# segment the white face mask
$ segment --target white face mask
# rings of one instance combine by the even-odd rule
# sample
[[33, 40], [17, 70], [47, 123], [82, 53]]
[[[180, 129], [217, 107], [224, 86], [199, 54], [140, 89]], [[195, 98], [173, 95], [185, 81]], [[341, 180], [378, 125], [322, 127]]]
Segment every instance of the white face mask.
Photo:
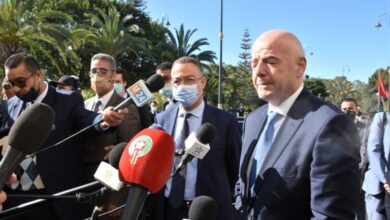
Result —
[[183, 107], [187, 108], [190, 107], [195, 104], [199, 97], [199, 93], [198, 91], [197, 84], [192, 84], [194, 85], [181, 85], [177, 87], [173, 87], [173, 98], [180, 103]]
[[124, 92], [124, 88], [123, 84], [119, 83], [114, 83], [113, 87], [114, 87], [115, 92], [120, 95]]

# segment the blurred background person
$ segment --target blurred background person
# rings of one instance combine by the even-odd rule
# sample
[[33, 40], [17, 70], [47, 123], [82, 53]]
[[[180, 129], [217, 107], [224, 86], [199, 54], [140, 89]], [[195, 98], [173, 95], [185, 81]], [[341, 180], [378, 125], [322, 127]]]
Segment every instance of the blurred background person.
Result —
[[165, 84], [165, 85], [160, 91], [161, 94], [165, 97], [167, 101], [163, 104], [163, 110], [164, 110], [171, 106], [175, 103], [175, 101], [172, 97], [171, 72], [172, 67], [172, 63], [167, 61], [165, 61], [157, 66], [156, 69], [156, 73], [160, 75], [164, 78]]
[[51, 85], [56, 88], [59, 89], [71, 91], [80, 91], [80, 82], [78, 77], [74, 75], [64, 75], [60, 77], [58, 81], [53, 81], [49, 82], [49, 85]]
[[[94, 175], [100, 163], [108, 158], [108, 154], [116, 144], [123, 142], [129, 142], [132, 137], [141, 130], [141, 124], [137, 109], [134, 103], [131, 103], [128, 108], [129, 112], [124, 118], [121, 124], [118, 125], [113, 131], [97, 136], [90, 138], [84, 146], [84, 164], [86, 172], [86, 177], [88, 182], [94, 181]], [[121, 103], [125, 99], [115, 92], [113, 76], [115, 72], [115, 60], [111, 55], [99, 53], [92, 57], [90, 67], [90, 75], [91, 89], [95, 92], [95, 96], [86, 100], [85, 103], [85, 108], [95, 112], [101, 112], [108, 106], [115, 106]], [[127, 193], [122, 190], [121, 191], [109, 193], [109, 196], [104, 210], [109, 211], [125, 203], [127, 198]], [[120, 218], [121, 210], [107, 215], [103, 219], [109, 218], [112, 219]]]

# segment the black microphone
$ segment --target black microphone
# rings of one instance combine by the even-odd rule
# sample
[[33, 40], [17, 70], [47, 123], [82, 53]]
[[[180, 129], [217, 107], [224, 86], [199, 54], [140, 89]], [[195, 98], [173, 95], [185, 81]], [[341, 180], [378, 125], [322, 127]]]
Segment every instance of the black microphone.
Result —
[[201, 196], [197, 197], [193, 200], [189, 209], [189, 219], [192, 220], [215, 220], [217, 216], [217, 205], [216, 201], [212, 198], [207, 196]]
[[158, 74], [154, 74], [147, 79], [144, 83], [142, 79], [138, 81], [127, 89], [128, 94], [129, 93], [130, 97], [127, 98], [114, 108], [114, 111], [117, 111], [126, 107], [132, 102], [130, 101], [134, 101], [137, 106], [140, 107], [149, 102], [153, 97], [152, 93], [154, 93], [158, 91], [162, 88], [163, 88], [165, 83], [163, 78], [162, 76]]
[[189, 162], [195, 157], [199, 159], [203, 159], [210, 149], [209, 143], [211, 142], [214, 137], [216, 133], [216, 130], [214, 126], [210, 123], [205, 123], [198, 129], [196, 133], [192, 132], [189, 137], [185, 140], [185, 152], [182, 158], [173, 175], [174, 175], [184, 169]]
[[15, 169], [19, 165], [26, 155], [35, 152], [46, 140], [53, 126], [55, 114], [51, 107], [43, 103], [35, 103], [23, 111], [11, 128], [8, 136], [9, 144], [8, 148], [3, 158], [0, 163], [0, 189], [2, 189]]

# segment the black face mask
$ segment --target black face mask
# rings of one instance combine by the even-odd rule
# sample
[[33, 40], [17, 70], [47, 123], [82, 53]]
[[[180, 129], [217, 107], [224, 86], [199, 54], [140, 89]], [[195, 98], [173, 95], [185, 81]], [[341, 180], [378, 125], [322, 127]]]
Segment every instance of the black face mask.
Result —
[[356, 113], [353, 111], [348, 110], [343, 112], [348, 115], [352, 120], [355, 120], [356, 116]]
[[39, 91], [35, 90], [32, 86], [31, 89], [26, 94], [22, 95], [17, 94], [18, 98], [20, 98], [22, 101], [27, 102], [33, 102], [39, 95]]

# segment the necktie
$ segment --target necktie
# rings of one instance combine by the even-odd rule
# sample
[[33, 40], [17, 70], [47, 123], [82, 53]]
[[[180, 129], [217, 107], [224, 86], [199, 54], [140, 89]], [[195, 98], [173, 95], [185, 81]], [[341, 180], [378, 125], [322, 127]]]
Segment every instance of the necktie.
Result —
[[99, 112], [100, 107], [102, 103], [101, 102], [100, 100], [97, 100], [95, 103], [93, 110], [95, 112]]
[[279, 113], [275, 112], [270, 112], [267, 119], [266, 123], [258, 141], [256, 145], [255, 152], [252, 164], [250, 176], [250, 186], [252, 187], [254, 183], [265, 158], [271, 147], [273, 139], [274, 131], [274, 125], [277, 120], [281, 115]]
[[[178, 208], [179, 206], [183, 204], [184, 200], [185, 184], [185, 169], [180, 172], [172, 177], [172, 183], [169, 198], [169, 200], [171, 204], [174, 208]], [[178, 139], [176, 147], [176, 150], [184, 149], [185, 148], [185, 144], [184, 143], [189, 134], [189, 131], [188, 118], [193, 114], [189, 113], [184, 113], [183, 128]], [[177, 167], [180, 161], [180, 158], [175, 158], [175, 167]]]

